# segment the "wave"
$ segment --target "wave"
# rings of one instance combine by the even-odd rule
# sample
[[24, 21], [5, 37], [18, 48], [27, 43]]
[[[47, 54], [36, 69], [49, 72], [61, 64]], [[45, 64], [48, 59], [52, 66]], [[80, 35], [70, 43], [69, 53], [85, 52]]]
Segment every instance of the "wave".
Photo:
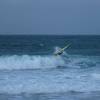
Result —
[[12, 70], [27, 69], [41, 69], [52, 68], [63, 67], [76, 68], [80, 68], [97, 66], [99, 64], [100, 66], [100, 57], [92, 57], [86, 56], [88, 57], [84, 56], [78, 56], [80, 55], [76, 56], [66, 55], [59, 56], [47, 55], [46, 56], [40, 55], [42, 56], [36, 55], [31, 56], [29, 55], [23, 55], [21, 56], [15, 55], [11, 56], [0, 56], [0, 70], [6, 69], [7, 70]]
[[17, 69], [32, 69], [47, 68], [55, 68], [57, 66], [65, 66], [66, 64], [63, 58], [62, 57], [48, 56], [50, 55], [46, 56], [35, 56], [23, 55], [21, 56], [15, 55], [11, 56], [1, 56], [0, 59], [0, 69], [10, 69], [8, 70]]

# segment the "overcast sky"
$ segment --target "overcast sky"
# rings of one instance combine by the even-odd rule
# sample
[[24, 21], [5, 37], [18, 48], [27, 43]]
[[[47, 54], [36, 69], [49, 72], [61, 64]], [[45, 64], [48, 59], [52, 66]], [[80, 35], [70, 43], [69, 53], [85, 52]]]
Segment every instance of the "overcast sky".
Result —
[[0, 0], [0, 34], [100, 34], [100, 0]]

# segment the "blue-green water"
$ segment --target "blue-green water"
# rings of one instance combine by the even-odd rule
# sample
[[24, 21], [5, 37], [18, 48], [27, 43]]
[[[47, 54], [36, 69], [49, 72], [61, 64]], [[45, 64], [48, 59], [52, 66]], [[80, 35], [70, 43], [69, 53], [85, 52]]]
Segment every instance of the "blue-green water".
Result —
[[[21, 36], [0, 36], [0, 99], [3, 100], [95, 100], [93, 99], [98, 100], [100, 99], [100, 43], [100, 36], [29, 36], [25, 36], [19, 35]], [[55, 57], [53, 54], [57, 49], [64, 47], [67, 43], [71, 43], [71, 46], [67, 49], [66, 50], [63, 55]]]
[[100, 36], [93, 36], [95, 35], [91, 36], [34, 36], [28, 35], [30, 36], [25, 35], [27, 36], [19, 35], [21, 36], [0, 36], [0, 54], [3, 55], [24, 55], [24, 54], [31, 55], [35, 55], [39, 54], [37, 55], [53, 54], [51, 53], [55, 50], [53, 49], [58, 46], [59, 47], [64, 47], [66, 44], [71, 43], [71, 47], [66, 51], [70, 54], [77, 54], [84, 55], [82, 54], [91, 55], [100, 55], [100, 44], [99, 46], [100, 40]]

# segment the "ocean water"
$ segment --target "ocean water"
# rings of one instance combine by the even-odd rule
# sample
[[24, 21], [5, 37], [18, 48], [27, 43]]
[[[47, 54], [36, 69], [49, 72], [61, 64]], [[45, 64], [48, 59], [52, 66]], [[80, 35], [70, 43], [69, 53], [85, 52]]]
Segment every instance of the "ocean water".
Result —
[[[100, 100], [100, 43], [100, 36], [43, 36], [31, 36], [25, 35], [27, 36], [20, 35], [18, 36], [0, 36], [0, 100]], [[71, 46], [67, 49], [66, 50], [63, 55], [59, 56], [55, 56], [53, 55], [56, 50], [63, 47], [67, 44], [68, 44], [71, 43]]]

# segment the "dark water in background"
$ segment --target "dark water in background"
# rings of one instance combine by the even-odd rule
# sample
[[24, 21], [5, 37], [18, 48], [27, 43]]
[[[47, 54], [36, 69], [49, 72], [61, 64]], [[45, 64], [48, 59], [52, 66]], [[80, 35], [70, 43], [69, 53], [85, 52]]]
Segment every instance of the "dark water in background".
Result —
[[56, 46], [60, 47], [64, 47], [67, 43], [71, 43], [71, 46], [67, 52], [71, 54], [79, 54], [83, 55], [81, 54], [92, 55], [100, 55], [100, 36], [93, 36], [95, 35], [91, 36], [30, 36], [32, 35], [26, 36], [28, 35], [24, 36], [23, 35], [17, 36], [13, 36], [13, 35], [11, 36], [0, 36], [0, 54], [3, 55], [11, 55], [9, 54], [13, 55], [16, 54], [21, 55], [26, 54], [30, 55], [39, 54], [39, 55], [46, 54], [52, 54], [53, 51]]
[[[0, 100], [100, 100], [100, 43], [100, 36], [23, 36], [19, 35], [21, 36], [0, 36]], [[60, 48], [64, 47], [67, 43], [71, 43], [71, 45], [65, 52], [62, 56], [55, 57], [53, 54], [55, 52], [55, 48]]]

